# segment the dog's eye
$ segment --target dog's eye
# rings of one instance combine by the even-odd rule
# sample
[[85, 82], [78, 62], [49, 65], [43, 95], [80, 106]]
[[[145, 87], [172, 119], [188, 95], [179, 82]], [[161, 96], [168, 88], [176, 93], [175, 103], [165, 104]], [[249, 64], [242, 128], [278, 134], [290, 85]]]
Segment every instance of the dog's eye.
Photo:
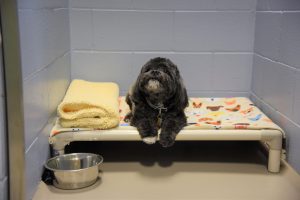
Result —
[[150, 69], [145, 69], [144, 72], [145, 73], [150, 71]]
[[165, 73], [168, 73], [168, 70], [165, 68], [164, 68], [161, 70]]
[[172, 73], [171, 71], [165, 68], [164, 67], [163, 72], [169, 75], [173, 74]]

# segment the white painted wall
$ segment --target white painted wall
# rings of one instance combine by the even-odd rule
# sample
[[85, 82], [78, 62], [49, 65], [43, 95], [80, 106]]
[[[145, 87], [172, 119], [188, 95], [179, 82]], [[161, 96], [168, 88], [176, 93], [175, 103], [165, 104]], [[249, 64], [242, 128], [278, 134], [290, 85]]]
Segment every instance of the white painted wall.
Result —
[[80, 78], [95, 81], [115, 81], [121, 86], [121, 94], [125, 94], [131, 84], [137, 76], [142, 65], [149, 59], [156, 56], [162, 56], [170, 58], [179, 67], [190, 95], [197, 96], [248, 96], [251, 86], [251, 82], [255, 12], [256, 0], [218, 0], [214, 1], [208, 0], [189, 0], [185, 1], [175, 0], [150, 1], [144, 0], [116, 0], [112, 1], [106, 0], [70, 0], [70, 14], [72, 63], [72, 78]]
[[30, 0], [26, 1], [18, 0], [18, 7], [21, 48], [21, 55], [23, 79], [25, 133], [26, 185], [26, 200], [31, 199], [41, 178], [44, 162], [49, 158], [49, 149], [48, 138], [51, 127], [48, 121], [56, 112], [56, 108], [63, 97], [70, 81], [71, 68], [70, 63], [70, 46], [69, 19], [68, 0]]
[[255, 40], [253, 68], [252, 89], [252, 99], [285, 130], [287, 137], [287, 154], [288, 162], [300, 173], [300, 155], [299, 157], [300, 148], [300, 59], [300, 1], [294, 0], [258, 0], [256, 16]]

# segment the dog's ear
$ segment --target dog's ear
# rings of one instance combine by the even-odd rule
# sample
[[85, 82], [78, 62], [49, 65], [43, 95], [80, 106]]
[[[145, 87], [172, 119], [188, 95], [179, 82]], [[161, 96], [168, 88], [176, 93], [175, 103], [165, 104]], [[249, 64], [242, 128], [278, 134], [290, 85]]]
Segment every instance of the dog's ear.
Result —
[[149, 61], [142, 66], [139, 74], [136, 81], [135, 82], [131, 87], [129, 92], [131, 97], [131, 100], [136, 103], [138, 102], [142, 102], [143, 99], [140, 88], [140, 83], [142, 78], [142, 74], [145, 72], [146, 68], [150, 65], [151, 61], [151, 60]]
[[187, 92], [182, 79], [179, 73], [178, 74], [178, 81], [176, 82], [177, 86], [174, 97], [175, 97], [174, 102], [178, 109], [182, 110], [188, 106], [188, 99]]
[[174, 105], [180, 110], [181, 110], [185, 109], [188, 105], [188, 98], [186, 89], [184, 85], [183, 80], [180, 74], [178, 67], [168, 59], [167, 58], [167, 62], [170, 64], [168, 65], [173, 67], [175, 73], [174, 74], [176, 80], [176, 86], [173, 100], [169, 103]]
[[129, 93], [131, 101], [135, 102], [133, 103], [141, 102], [142, 94], [141, 96], [141, 91], [139, 89], [139, 84], [141, 75], [140, 73], [136, 81], [131, 87], [129, 91]]

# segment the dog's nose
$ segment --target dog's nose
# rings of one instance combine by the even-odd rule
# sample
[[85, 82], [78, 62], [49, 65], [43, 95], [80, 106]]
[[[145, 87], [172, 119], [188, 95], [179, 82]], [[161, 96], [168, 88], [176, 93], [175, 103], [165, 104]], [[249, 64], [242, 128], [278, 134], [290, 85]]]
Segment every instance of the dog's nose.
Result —
[[160, 73], [160, 71], [156, 70], [152, 70], [151, 73], [153, 76], [158, 76]]

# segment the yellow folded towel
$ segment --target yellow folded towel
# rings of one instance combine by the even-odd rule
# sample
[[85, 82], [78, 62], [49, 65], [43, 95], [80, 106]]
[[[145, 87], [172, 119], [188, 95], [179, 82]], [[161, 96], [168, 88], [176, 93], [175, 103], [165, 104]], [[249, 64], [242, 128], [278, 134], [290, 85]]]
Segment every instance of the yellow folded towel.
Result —
[[73, 80], [70, 85], [64, 98], [62, 102], [58, 107], [57, 111], [60, 118], [60, 123], [62, 127], [84, 127], [100, 129], [107, 129], [112, 128], [117, 126], [119, 122], [119, 110], [118, 106], [119, 88], [116, 83], [106, 82], [90, 82], [82, 80]]

